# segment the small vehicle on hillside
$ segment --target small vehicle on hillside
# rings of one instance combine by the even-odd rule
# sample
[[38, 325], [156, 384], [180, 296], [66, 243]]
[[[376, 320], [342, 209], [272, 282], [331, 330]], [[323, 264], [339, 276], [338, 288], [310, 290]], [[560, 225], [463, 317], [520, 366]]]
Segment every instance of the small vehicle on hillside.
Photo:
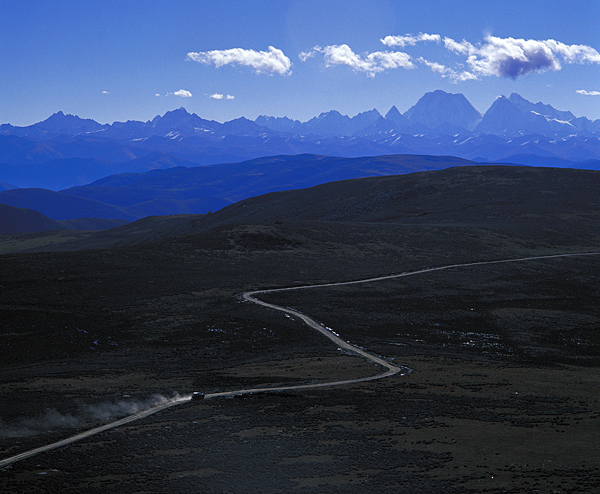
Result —
[[191, 399], [194, 400], [203, 400], [205, 397], [204, 393], [200, 392], [193, 392], [191, 396]]

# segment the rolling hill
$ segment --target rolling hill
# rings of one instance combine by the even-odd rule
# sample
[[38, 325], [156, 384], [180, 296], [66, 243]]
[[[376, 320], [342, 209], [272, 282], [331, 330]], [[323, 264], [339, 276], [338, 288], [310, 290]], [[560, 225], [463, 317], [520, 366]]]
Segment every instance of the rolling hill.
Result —
[[122, 208], [91, 199], [82, 198], [60, 192], [34, 188], [30, 189], [24, 189], [14, 189], [0, 192], [0, 203], [15, 207], [35, 210], [54, 220], [71, 220], [86, 217], [93, 217], [133, 221], [139, 217]]
[[[600, 203], [597, 192], [600, 182], [600, 171], [491, 165], [478, 165], [392, 176], [369, 177], [327, 183], [304, 189], [273, 192], [243, 200], [210, 214], [148, 217], [113, 229], [95, 233], [79, 243], [73, 242], [52, 248], [73, 250], [128, 245], [188, 237], [209, 238], [236, 225], [251, 224], [286, 225], [321, 224], [343, 225], [395, 225], [443, 228], [488, 230], [500, 235], [526, 239], [533, 234], [540, 246], [569, 245], [573, 236], [578, 237], [585, 231], [587, 243], [592, 247], [600, 241]], [[267, 238], [265, 248], [270, 245]]]
[[119, 220], [99, 218], [80, 218], [72, 220], [58, 221], [52, 220], [35, 210], [19, 208], [3, 204], [0, 204], [0, 234], [14, 234], [49, 231], [56, 230], [86, 230], [95, 231], [113, 228], [128, 223], [123, 220]]
[[272, 193], [243, 200], [196, 221], [199, 227], [206, 228], [224, 224], [243, 223], [260, 223], [280, 221], [316, 221], [452, 225], [457, 226], [484, 226], [516, 231], [535, 221], [537, 227], [551, 231], [559, 226], [567, 231], [580, 229], [588, 224], [591, 245], [595, 235], [600, 232], [600, 199], [597, 192], [600, 185], [600, 171], [491, 165], [459, 167], [395, 176], [361, 178], [328, 183], [305, 189]]
[[[139, 489], [138, 472], [158, 470], [192, 478], [180, 492], [191, 492], [200, 484], [194, 469], [219, 472], [231, 460], [251, 471], [267, 460], [271, 477], [302, 464], [297, 478], [318, 480], [299, 490], [322, 491], [320, 482], [340, 467], [345, 477], [375, 470], [383, 488], [399, 477], [407, 480], [403, 490], [394, 485], [386, 491], [458, 492], [479, 490], [486, 478], [486, 490], [521, 492], [524, 481], [547, 492], [558, 486], [573, 492], [594, 492], [600, 477], [596, 457], [598, 404], [596, 387], [600, 369], [599, 256], [579, 255], [599, 250], [600, 232], [598, 193], [600, 173], [576, 170], [498, 166], [464, 166], [403, 175], [360, 178], [249, 198], [211, 214], [150, 217], [102, 232], [55, 232], [2, 236], [0, 264], [0, 306], [3, 424], [19, 426], [53, 408], [60, 417], [81, 417], [80, 430], [107, 423], [105, 417], [90, 419], [80, 413], [82, 405], [121, 403], [126, 394], [136, 403], [158, 393], [210, 392], [290, 384], [320, 383], [335, 376], [345, 380], [376, 373], [374, 366], [343, 352], [293, 318], [242, 301], [241, 292], [267, 288], [296, 287], [371, 278], [391, 274], [415, 274], [378, 282], [260, 294], [266, 301], [310, 315], [356, 345], [415, 370], [411, 374], [369, 383], [193, 402], [152, 417], [122, 433], [105, 434], [79, 446], [64, 448], [5, 470], [11, 492], [47, 472], [40, 487], [85, 491], [90, 484], [105, 492], [107, 478], [132, 478], [131, 491]], [[3, 438], [7, 456], [55, 442], [74, 432], [43, 423], [33, 436]], [[422, 273], [423, 268], [568, 253], [578, 256], [470, 266]], [[363, 492], [376, 482], [348, 485], [351, 492]], [[147, 490], [160, 490], [165, 476], [159, 474]], [[275, 476], [274, 489], [289, 489]], [[208, 455], [216, 440], [223, 451]], [[440, 484], [440, 472], [451, 480]]]
[[343, 158], [314, 155], [268, 157], [237, 163], [197, 167], [179, 167], [153, 170], [146, 173], [132, 173], [109, 176], [85, 186], [71, 188], [57, 192], [45, 191], [41, 189], [22, 189], [0, 192], [0, 203], [37, 210], [49, 217], [58, 220], [86, 217], [99, 217], [132, 220], [151, 215], [182, 214], [199, 214], [217, 210], [239, 200], [273, 191], [296, 189], [343, 179], [369, 176], [401, 174], [471, 164], [468, 160], [450, 157], [400, 155], [356, 158]]

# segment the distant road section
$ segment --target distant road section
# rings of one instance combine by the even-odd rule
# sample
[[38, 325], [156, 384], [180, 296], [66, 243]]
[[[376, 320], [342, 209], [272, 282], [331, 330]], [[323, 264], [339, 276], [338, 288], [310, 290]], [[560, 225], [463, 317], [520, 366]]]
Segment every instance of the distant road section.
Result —
[[[371, 376], [347, 380], [333, 381], [310, 384], [276, 387], [251, 388], [205, 394], [204, 399], [254, 393], [309, 389], [353, 384], [385, 378], [401, 373], [403, 375], [411, 372], [409, 368], [392, 364], [382, 358], [372, 354], [345, 341], [330, 329], [317, 322], [308, 316], [292, 309], [286, 308], [265, 302], [255, 297], [261, 294], [316, 288], [341, 286], [375, 282], [456, 268], [559, 258], [600, 255], [600, 252], [589, 252], [585, 253], [560, 254], [468, 263], [454, 264], [408, 272], [352, 281], [299, 286], [294, 287], [251, 291], [243, 293], [243, 299], [271, 309], [277, 310], [301, 319], [307, 326], [318, 331], [330, 340], [340, 348], [362, 356], [372, 362], [385, 368], [385, 372]], [[75, 442], [100, 433], [147, 417], [153, 414], [190, 401], [193, 395], [189, 394], [168, 401], [102, 426], [88, 430], [60, 441], [31, 450], [22, 453], [0, 461], [0, 468], [25, 459]]]

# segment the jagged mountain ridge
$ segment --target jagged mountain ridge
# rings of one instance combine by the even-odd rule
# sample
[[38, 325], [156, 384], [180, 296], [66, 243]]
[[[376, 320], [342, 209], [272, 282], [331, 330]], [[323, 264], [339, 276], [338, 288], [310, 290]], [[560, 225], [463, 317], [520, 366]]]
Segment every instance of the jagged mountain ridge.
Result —
[[462, 94], [449, 94], [437, 89], [437, 91], [426, 93], [417, 103], [404, 113], [404, 117], [412, 123], [418, 123], [432, 129], [438, 128], [444, 124], [472, 131], [481, 120], [482, 116], [468, 101]]
[[[522, 135], [525, 127], [530, 134], [551, 135], [571, 135], [586, 131], [582, 128], [576, 127], [580, 122], [569, 112], [561, 112], [540, 103], [535, 105], [513, 93], [509, 99], [503, 96], [496, 99], [492, 105], [474, 129], [474, 132], [512, 137]], [[572, 118], [565, 120], [556, 116], [566, 117], [565, 113], [569, 114]], [[541, 113], [535, 110], [545, 111], [545, 114]]]
[[[60, 135], [76, 136], [81, 135], [128, 139], [134, 137], [140, 139], [158, 136], [174, 138], [188, 136], [256, 135], [260, 134], [279, 135], [353, 136], [384, 118], [390, 128], [401, 131], [410, 131], [411, 127], [426, 131], [430, 135], [444, 135], [444, 132], [431, 132], [442, 127], [499, 135], [505, 135], [504, 127], [490, 125], [490, 113], [498, 113], [500, 100], [502, 109], [513, 118], [518, 114], [520, 118], [513, 124], [521, 135], [536, 133], [548, 135], [563, 131], [579, 133], [600, 133], [600, 119], [592, 121], [584, 117], [576, 117], [569, 111], [558, 110], [547, 104], [530, 102], [514, 92], [510, 97], [500, 96], [483, 115], [474, 108], [464, 95], [447, 93], [441, 90], [427, 93], [403, 114], [394, 106], [383, 116], [376, 108], [350, 117], [335, 110], [325, 112], [305, 122], [284, 117], [260, 116], [253, 121], [243, 117], [223, 123], [204, 119], [182, 107], [157, 116], [148, 122], [130, 121], [103, 125], [92, 120], [58, 112], [41, 122], [25, 127], [16, 127], [9, 124], [0, 124], [0, 135], [13, 135], [32, 138], [37, 140], [50, 139]], [[540, 125], [543, 121], [548, 122], [546, 126]], [[487, 121], [485, 125], [478, 125]]]
[[[58, 112], [42, 122], [26, 127], [15, 127], [9, 124], [0, 125], [0, 180], [18, 187], [43, 187], [55, 190], [85, 183], [110, 174], [140, 171], [140, 161], [157, 152], [165, 156], [163, 162], [151, 167], [190, 166], [240, 162], [265, 156], [311, 154], [352, 157], [398, 154], [448, 155], [477, 161], [504, 162], [552, 166], [556, 162], [579, 162], [600, 159], [600, 120], [592, 121], [541, 103], [531, 103], [517, 94], [499, 97], [482, 116], [463, 95], [435, 91], [427, 94], [403, 114], [394, 106], [384, 115], [375, 109], [350, 117], [335, 111], [326, 112], [305, 122], [282, 117], [260, 116], [253, 121], [243, 117], [223, 123], [205, 119], [182, 108], [170, 111], [147, 122], [131, 121], [102, 125], [92, 120]], [[53, 170], [59, 175], [69, 171], [60, 181], [48, 179]], [[543, 157], [547, 161], [540, 163], [537, 159], [522, 161], [523, 156]], [[46, 167], [31, 167], [47, 163]]]

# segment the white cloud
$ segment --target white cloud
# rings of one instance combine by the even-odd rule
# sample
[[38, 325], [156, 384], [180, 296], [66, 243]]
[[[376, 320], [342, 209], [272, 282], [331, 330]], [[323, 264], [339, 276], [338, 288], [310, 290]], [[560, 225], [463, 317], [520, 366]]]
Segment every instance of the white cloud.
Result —
[[361, 56], [357, 54], [346, 44], [340, 45], [332, 45], [324, 47], [316, 46], [311, 51], [299, 53], [299, 58], [303, 61], [313, 57], [318, 53], [323, 54], [325, 65], [329, 67], [336, 65], [347, 65], [355, 70], [367, 73], [370, 77], [374, 77], [374, 75], [388, 69], [403, 68], [409, 69], [414, 67], [410, 56], [403, 52], [374, 52]]
[[322, 54], [325, 66], [346, 65], [357, 71], [364, 72], [371, 77], [388, 69], [401, 68], [409, 69], [414, 68], [416, 60], [443, 77], [449, 78], [454, 82], [473, 80], [491, 76], [512, 78], [548, 70], [556, 71], [561, 70], [563, 64], [600, 64], [600, 52], [588, 45], [569, 45], [552, 39], [542, 40], [487, 36], [480, 42], [473, 44], [465, 40], [459, 41], [436, 34], [420, 33], [416, 35], [387, 36], [379, 41], [389, 47], [400, 47], [413, 46], [420, 42], [434, 42], [438, 45], [442, 43], [445, 49], [465, 58], [463, 62], [449, 65], [419, 58], [414, 58], [402, 51], [379, 51], [357, 55], [347, 44], [314, 47], [310, 50], [298, 54], [299, 58], [302, 62]]
[[552, 39], [546, 40], [503, 38], [487, 36], [482, 44], [474, 45], [466, 41], [458, 42], [448, 37], [444, 38], [444, 44], [447, 49], [456, 53], [468, 55], [467, 61], [472, 73], [478, 76], [493, 76], [515, 78], [522, 75], [549, 70], [557, 71], [562, 68], [561, 61], [569, 64], [600, 63], [600, 53], [591, 47], [583, 45], [567, 45]]
[[[481, 43], [473, 44], [465, 40], [457, 41], [448, 37], [443, 37], [443, 44], [446, 49], [459, 55], [465, 55], [469, 71], [463, 70], [459, 64], [457, 68], [443, 67], [435, 62], [422, 62], [434, 71], [445, 77], [450, 77], [455, 81], [469, 80], [487, 76], [493, 76], [515, 78], [522, 75], [549, 70], [557, 71], [562, 68], [561, 63], [573, 64], [600, 63], [600, 53], [592, 47], [584, 45], [568, 45], [552, 39], [544, 40], [505, 38], [486, 36]], [[439, 43], [441, 39], [439, 35], [421, 33], [415, 36], [408, 34], [404, 36], [388, 36], [381, 40], [386, 45], [403, 47], [407, 45], [413, 45], [420, 41], [434, 41]]]
[[462, 42], [458, 42], [449, 37], [445, 37], [443, 41], [446, 48], [451, 51], [461, 54], [469, 54], [473, 52], [475, 48], [472, 44], [468, 42], [463, 39]]
[[380, 40], [383, 44], [389, 47], [397, 46], [402, 48], [408, 45], [414, 46], [418, 42], [429, 41], [433, 41], [437, 43], [441, 42], [441, 38], [439, 34], [434, 34], [420, 33], [417, 35], [408, 34], [401, 36], [387, 36]]
[[161, 94], [157, 93], [156, 92], [155, 97], [160, 97], [160, 95]]
[[374, 65], [374, 71], [379, 72], [383, 70], [398, 68], [403, 68], [407, 69], [414, 68], [414, 65], [411, 61], [411, 57], [407, 54], [403, 52], [392, 52], [386, 51], [384, 52], [374, 52], [368, 55], [367, 56], [367, 60]]
[[190, 60], [206, 64], [213, 64], [217, 67], [221, 67], [227, 65], [239, 65], [252, 67], [258, 73], [272, 73], [283, 75], [287, 75], [291, 73], [291, 68], [292, 64], [289, 58], [282, 51], [269, 45], [268, 51], [257, 51], [250, 49], [237, 48], [222, 50], [215, 50], [203, 52], [189, 52], [186, 57]]
[[600, 96], [600, 91], [589, 91], [581, 89], [576, 91], [579, 94], [589, 96]]
[[590, 63], [600, 63], [600, 53], [592, 47], [584, 45], [569, 45], [553, 40], [546, 40], [545, 42], [553, 51], [562, 55], [567, 63], [577, 63], [581, 64]]
[[210, 97], [210, 98], [218, 100], [226, 99], [229, 100], [233, 100], [235, 97], [232, 95], [228, 95], [230, 94], [225, 95], [220, 93], [214, 93], [208, 96]]
[[108, 91], [104, 90], [100, 93], [105, 94], [110, 94], [110, 92]]
[[181, 97], [188, 98], [192, 97], [192, 93], [189, 91], [182, 89], [179, 90], [168, 94], [172, 94], [172, 95]]
[[454, 82], [459, 82], [471, 80], [478, 80], [477, 76], [471, 72], [465, 71], [453, 71], [453, 72], [450, 77], [452, 78]]
[[440, 64], [436, 62], [432, 62], [425, 59], [421, 57], [419, 57], [418, 61], [422, 63], [428, 67], [434, 72], [441, 73], [439, 74], [446, 75], [450, 73], [453, 72], [450, 68], [442, 64]]
[[311, 50], [304, 52], [300, 52], [298, 56], [301, 61], [304, 62], [308, 59], [314, 57], [317, 53], [321, 53], [323, 50], [323, 48], [319, 46], [314, 46]]
[[483, 45], [469, 55], [467, 62], [474, 72], [484, 76], [497, 76], [514, 78], [534, 72], [538, 72], [548, 69], [556, 71], [561, 69], [560, 62], [549, 46], [544, 41], [507, 38], [502, 38], [487, 36]]
[[454, 83], [462, 81], [472, 80], [476, 80], [477, 76], [467, 71], [457, 71], [451, 68], [439, 63], [430, 61], [421, 57], [417, 60], [428, 67], [434, 72], [439, 73], [443, 78], [449, 77]]

